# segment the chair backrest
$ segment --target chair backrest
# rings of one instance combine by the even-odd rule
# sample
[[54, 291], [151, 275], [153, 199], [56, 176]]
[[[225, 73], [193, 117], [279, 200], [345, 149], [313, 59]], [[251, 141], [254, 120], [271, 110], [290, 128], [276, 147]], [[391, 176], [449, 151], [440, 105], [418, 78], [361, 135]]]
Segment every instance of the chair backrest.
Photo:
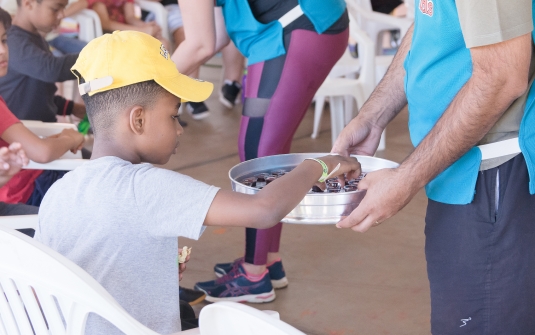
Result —
[[358, 15], [358, 10], [350, 3], [348, 3], [347, 8], [349, 13], [350, 23], [350, 36], [357, 42], [359, 59], [361, 67], [359, 76], [359, 80], [362, 81], [364, 90], [365, 99], [367, 99], [371, 94], [376, 85], [375, 78], [375, 43], [359, 26], [356, 19], [356, 15]]
[[232, 302], [220, 302], [206, 306], [202, 309], [199, 318], [201, 335], [305, 335], [304, 333], [275, 317], [249, 306], [243, 304]]
[[83, 335], [88, 314], [92, 312], [99, 315], [113, 324], [124, 333], [129, 334], [158, 335], [137, 321], [128, 314], [101, 285], [82, 269], [55, 251], [12, 229], [0, 226], [0, 334], [19, 335], [33, 334], [40, 335], [60, 334]]

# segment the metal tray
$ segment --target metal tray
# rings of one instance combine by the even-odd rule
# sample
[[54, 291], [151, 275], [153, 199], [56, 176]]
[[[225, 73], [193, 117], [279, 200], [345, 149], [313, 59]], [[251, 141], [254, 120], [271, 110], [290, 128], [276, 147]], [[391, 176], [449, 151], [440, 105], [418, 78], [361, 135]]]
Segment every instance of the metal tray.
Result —
[[[307, 194], [303, 199], [282, 221], [283, 223], [300, 224], [334, 224], [340, 221], [342, 217], [349, 215], [358, 205], [367, 191], [363, 190], [361, 191], [338, 193], [315, 193]], [[237, 181], [263, 172], [268, 172], [279, 169], [292, 169], [302, 162], [306, 158], [312, 158], [326, 156], [326, 153], [299, 153], [297, 154], [291, 154], [277, 155], [259, 158], [243, 162], [230, 169], [229, 176], [234, 191], [247, 194], [255, 194], [261, 190], [243, 185]], [[375, 157], [354, 155], [358, 159], [361, 164], [363, 172], [370, 172], [386, 168], [396, 168], [399, 164], [395, 162]]]

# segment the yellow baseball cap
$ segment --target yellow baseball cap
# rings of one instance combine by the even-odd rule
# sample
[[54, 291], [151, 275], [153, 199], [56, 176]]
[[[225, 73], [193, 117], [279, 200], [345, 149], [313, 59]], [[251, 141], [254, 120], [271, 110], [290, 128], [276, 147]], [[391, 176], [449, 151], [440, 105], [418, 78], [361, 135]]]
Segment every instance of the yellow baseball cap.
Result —
[[88, 94], [91, 96], [97, 93], [146, 81], [153, 80], [169, 92], [185, 101], [199, 102], [207, 99], [213, 91], [213, 84], [208, 82], [194, 79], [179, 73], [168, 52], [160, 41], [145, 33], [133, 31], [116, 31], [111, 34], [106, 34], [89, 42], [80, 53], [78, 58], [71, 70], [78, 78], [80, 95]]

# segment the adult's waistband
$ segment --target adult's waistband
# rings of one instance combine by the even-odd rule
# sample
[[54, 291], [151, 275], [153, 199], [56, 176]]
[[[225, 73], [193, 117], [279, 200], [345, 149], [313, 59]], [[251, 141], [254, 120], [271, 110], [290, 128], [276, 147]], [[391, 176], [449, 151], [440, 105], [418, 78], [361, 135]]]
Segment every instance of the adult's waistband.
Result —
[[510, 139], [492, 143], [478, 146], [481, 151], [482, 155], [482, 160], [484, 160], [496, 158], [514, 154], [517, 154], [521, 152], [519, 144], [518, 136]]
[[285, 27], [294, 21], [302, 15], [304, 14], [300, 5], [298, 3], [298, 5], [289, 11], [280, 18], [278, 20], [281, 24], [283, 28]]

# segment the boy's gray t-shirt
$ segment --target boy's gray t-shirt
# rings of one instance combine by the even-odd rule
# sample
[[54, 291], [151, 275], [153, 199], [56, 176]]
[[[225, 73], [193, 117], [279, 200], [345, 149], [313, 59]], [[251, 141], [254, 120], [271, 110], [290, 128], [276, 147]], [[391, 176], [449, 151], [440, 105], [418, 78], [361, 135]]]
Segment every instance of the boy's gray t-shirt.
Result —
[[[198, 239], [203, 231], [203, 222], [214, 197], [219, 189], [175, 172], [155, 167], [150, 164], [133, 164], [116, 157], [103, 157], [89, 162], [68, 173], [51, 187], [44, 198], [39, 211], [39, 225], [34, 238], [57, 251], [84, 269], [104, 287], [130, 315], [146, 326], [159, 333], [166, 334], [180, 331], [178, 276], [177, 257], [178, 249], [177, 236]], [[91, 314], [87, 320], [86, 334], [123, 334], [104, 319]]]

